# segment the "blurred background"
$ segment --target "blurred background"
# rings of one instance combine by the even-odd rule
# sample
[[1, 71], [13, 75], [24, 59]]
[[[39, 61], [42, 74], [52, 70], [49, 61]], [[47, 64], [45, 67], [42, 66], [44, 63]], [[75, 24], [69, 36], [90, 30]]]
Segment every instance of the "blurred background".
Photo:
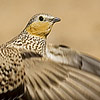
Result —
[[48, 38], [48, 43], [61, 44], [65, 44], [69, 46], [82, 52], [84, 52], [92, 55], [96, 57], [100, 58], [100, 15], [100, 0], [0, 0], [0, 44], [1, 44], [11, 39], [15, 36], [19, 34], [23, 29], [27, 23], [28, 21], [34, 14], [43, 12], [44, 13], [48, 13], [54, 16], [60, 17], [63, 20], [55, 25], [54, 25], [53, 29], [50, 34]]

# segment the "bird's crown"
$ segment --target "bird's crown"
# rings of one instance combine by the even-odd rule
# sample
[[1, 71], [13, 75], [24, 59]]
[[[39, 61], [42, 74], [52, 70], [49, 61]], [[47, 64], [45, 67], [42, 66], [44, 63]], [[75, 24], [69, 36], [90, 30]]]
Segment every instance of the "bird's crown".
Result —
[[40, 13], [42, 14], [37, 14], [32, 17], [28, 23], [25, 29], [29, 34], [37, 36], [44, 38], [46, 38], [49, 33], [50, 32], [52, 27], [55, 22], [59, 22], [60, 20], [60, 18], [54, 17], [48, 14]]
[[37, 14], [32, 17], [23, 31], [15, 38], [14, 38], [10, 41], [5, 44], [9, 47], [12, 47], [24, 50], [30, 51], [43, 55], [45, 54], [46, 46], [46, 38], [49, 33], [50, 32], [52, 27], [55, 22], [59, 22], [60, 20], [60, 18], [54, 17], [50, 15], [46, 14], [42, 14], [44, 13], [40, 14]]

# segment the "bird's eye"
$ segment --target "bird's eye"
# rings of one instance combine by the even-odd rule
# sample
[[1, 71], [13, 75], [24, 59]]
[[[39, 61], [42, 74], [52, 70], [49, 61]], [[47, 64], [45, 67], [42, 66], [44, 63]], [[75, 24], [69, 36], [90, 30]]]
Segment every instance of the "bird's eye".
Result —
[[41, 15], [39, 18], [40, 21], [43, 21], [44, 19]]

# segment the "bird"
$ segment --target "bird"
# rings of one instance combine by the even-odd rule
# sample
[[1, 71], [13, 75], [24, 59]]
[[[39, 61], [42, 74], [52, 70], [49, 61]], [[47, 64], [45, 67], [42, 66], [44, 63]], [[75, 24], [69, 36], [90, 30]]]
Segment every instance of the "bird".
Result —
[[[95, 73], [89, 70], [93, 67], [90, 66], [94, 66], [94, 70], [96, 65], [98, 65], [96, 71], [99, 67], [98, 63], [100, 62], [100, 61], [96, 59], [81, 53], [74, 50], [64, 45], [47, 45], [47, 37], [49, 34], [52, 28], [55, 23], [60, 21], [61, 19], [57, 17], [51, 16], [53, 15], [42, 13], [40, 13], [35, 15], [31, 18], [26, 26], [22, 32], [17, 36], [11, 40], [5, 43], [0, 46], [0, 100], [57, 100], [99, 100], [100, 96], [100, 78], [98, 73]], [[91, 68], [87, 70], [87, 67]], [[85, 69], [86, 66], [86, 70]]]
[[70, 47], [65, 45], [60, 45], [62, 44], [58, 45], [51, 44], [47, 45], [46, 53], [48, 58], [49, 58], [54, 61], [58, 63], [63, 63], [61, 64], [70, 65], [72, 67], [77, 68], [81, 70], [83, 70], [94, 74], [98, 76], [100, 76], [100, 59], [97, 58], [85, 53], [77, 51]]

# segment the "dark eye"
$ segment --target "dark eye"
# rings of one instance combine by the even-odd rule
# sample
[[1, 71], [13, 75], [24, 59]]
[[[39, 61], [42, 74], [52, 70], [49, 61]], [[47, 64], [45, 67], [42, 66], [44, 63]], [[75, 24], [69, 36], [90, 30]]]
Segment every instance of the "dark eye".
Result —
[[44, 19], [41, 15], [39, 18], [40, 21], [43, 21]]

